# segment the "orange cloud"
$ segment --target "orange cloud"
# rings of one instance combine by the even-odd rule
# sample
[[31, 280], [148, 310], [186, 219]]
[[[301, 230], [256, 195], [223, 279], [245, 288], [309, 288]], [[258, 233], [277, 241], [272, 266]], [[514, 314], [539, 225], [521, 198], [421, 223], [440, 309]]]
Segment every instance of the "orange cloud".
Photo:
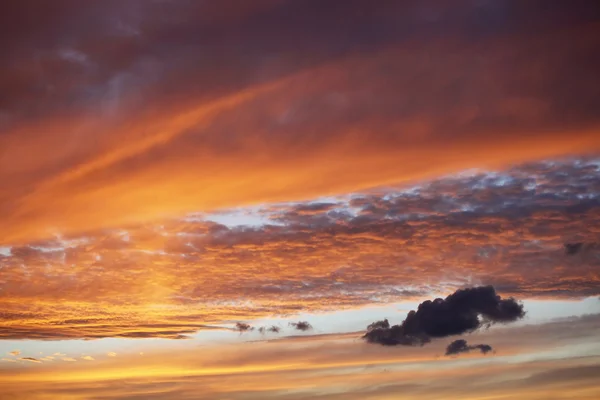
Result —
[[131, 226], [11, 247], [8, 255], [0, 255], [3, 272], [3, 319], [0, 323], [0, 337], [8, 339], [131, 338], [156, 337], [182, 339], [201, 329], [221, 329], [232, 321], [247, 321], [276, 314], [295, 314], [302, 310], [317, 311], [429, 297], [431, 292], [447, 294], [462, 286], [493, 285], [500, 293], [521, 298], [578, 298], [598, 295], [597, 249], [592, 248], [575, 256], [565, 253], [565, 242], [597, 242], [600, 217], [597, 159], [534, 163], [500, 173], [479, 173], [431, 181], [411, 188], [399, 187], [331, 199], [318, 203], [280, 204], [247, 211], [262, 223], [256, 226], [225, 226], [210, 220], [219, 218], [212, 214]]
[[[481, 35], [481, 42], [466, 37], [460, 25], [471, 20], [468, 6], [463, 14], [455, 14], [438, 4], [440, 24], [449, 26], [445, 39], [430, 34], [431, 27], [415, 5], [399, 13], [391, 3], [374, 13], [369, 25], [352, 24], [353, 31], [372, 31], [371, 24], [390, 24], [390, 37], [376, 35], [366, 48], [345, 43], [342, 47], [336, 29], [323, 27], [322, 38], [304, 38], [293, 23], [289, 28], [289, 43], [273, 43], [274, 52], [280, 59], [272, 69], [229, 42], [212, 44], [230, 50], [227, 65], [212, 67], [169, 42], [172, 27], [158, 24], [153, 38], [157, 51], [170, 47], [178, 55], [142, 64], [144, 46], [128, 35], [111, 36], [103, 28], [84, 35], [78, 51], [105, 62], [99, 66], [112, 81], [89, 82], [83, 72], [74, 88], [59, 79], [55, 104], [44, 103], [30, 119], [17, 118], [23, 110], [13, 108], [1, 136], [0, 210], [5, 217], [0, 242], [21, 242], [48, 236], [150, 220], [194, 211], [278, 201], [305, 199], [397, 182], [411, 181], [474, 167], [501, 167], [526, 160], [591, 151], [600, 147], [599, 120], [590, 99], [597, 88], [592, 55], [599, 44], [591, 23], [562, 21], [559, 10], [552, 9], [552, 19], [562, 30], [522, 30], [522, 26], [503, 26], [496, 35]], [[127, 64], [92, 45], [98, 37], [132, 46]], [[411, 39], [391, 28], [403, 25], [403, 18], [414, 18], [414, 34]], [[513, 11], [529, 22], [538, 12], [523, 6]], [[247, 31], [240, 39], [273, 41], [261, 32]], [[89, 93], [84, 106], [74, 107], [65, 99], [81, 97], [85, 87]], [[246, 15], [249, 25], [273, 29], [269, 23], [258, 23], [254, 12]], [[193, 30], [199, 25], [188, 20], [180, 7], [181, 26]], [[73, 60], [58, 60], [59, 72], [73, 67]], [[303, 50], [306, 43], [319, 43], [320, 52]], [[309, 8], [298, 10], [299, 19], [313, 14]], [[349, 19], [357, 4], [342, 7]], [[107, 92], [111, 85], [124, 88], [117, 95]], [[150, 6], [147, 18], [159, 12]], [[269, 54], [256, 53], [260, 61]], [[274, 16], [284, 10], [274, 7]], [[142, 31], [137, 40], [147, 40]], [[117, 70], [114, 64], [130, 66]], [[391, 24], [390, 15], [400, 19]], [[341, 47], [355, 50], [335, 51]]]

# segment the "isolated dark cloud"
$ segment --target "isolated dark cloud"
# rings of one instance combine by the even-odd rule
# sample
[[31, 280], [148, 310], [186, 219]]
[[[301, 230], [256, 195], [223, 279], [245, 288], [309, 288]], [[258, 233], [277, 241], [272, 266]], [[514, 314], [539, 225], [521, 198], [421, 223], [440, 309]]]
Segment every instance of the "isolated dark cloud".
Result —
[[389, 327], [382, 326], [369, 329], [362, 338], [371, 343], [378, 343], [384, 345], [423, 345], [429, 342], [434, 338], [456, 335], [474, 331], [483, 326], [488, 326], [495, 323], [503, 323], [512, 322], [524, 317], [525, 313], [523, 305], [512, 298], [502, 299], [492, 286], [483, 286], [458, 290], [444, 299], [427, 300], [419, 305], [417, 310], [411, 310], [402, 324]]
[[235, 330], [239, 331], [240, 333], [254, 330], [254, 327], [246, 323], [238, 322], [237, 322], [235, 326]]
[[600, 245], [597, 243], [591, 243], [578, 242], [574, 243], [564, 243], [565, 255], [573, 255], [598, 249], [600, 249]]
[[300, 321], [296, 322], [291, 322], [288, 324], [298, 330], [302, 331], [306, 331], [311, 330], [313, 329], [312, 325], [309, 322], [305, 321]]
[[275, 325], [273, 325], [269, 327], [263, 326], [258, 329], [259, 333], [264, 334], [268, 332], [275, 333], [279, 333], [281, 330], [281, 328]]
[[448, 356], [463, 353], [469, 352], [473, 350], [479, 350], [482, 354], [486, 354], [494, 349], [491, 346], [486, 344], [468, 345], [467, 341], [463, 339], [459, 339], [454, 341], [447, 346], [445, 355]]

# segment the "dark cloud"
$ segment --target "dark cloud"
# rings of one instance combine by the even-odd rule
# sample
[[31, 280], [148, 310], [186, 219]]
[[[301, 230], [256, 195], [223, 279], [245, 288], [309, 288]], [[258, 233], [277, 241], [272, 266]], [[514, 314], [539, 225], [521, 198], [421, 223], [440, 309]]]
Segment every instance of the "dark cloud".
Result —
[[486, 354], [494, 349], [491, 346], [486, 344], [468, 345], [467, 340], [459, 339], [454, 341], [447, 346], [445, 355], [448, 356], [463, 353], [469, 352], [473, 350], [479, 350], [482, 354]]
[[525, 313], [523, 306], [512, 298], [502, 299], [491, 285], [458, 290], [444, 299], [438, 298], [432, 301], [428, 300], [420, 304], [417, 310], [410, 311], [402, 324], [389, 327], [380, 326], [369, 329], [363, 337], [367, 342], [385, 345], [423, 345], [429, 342], [434, 338], [456, 335], [474, 331], [483, 326], [488, 326], [495, 323], [503, 323], [512, 322], [524, 317]]
[[263, 326], [259, 328], [259, 333], [264, 334], [268, 332], [273, 333], [279, 333], [281, 330], [281, 328], [275, 325], [271, 325], [273, 326], [267, 327]]
[[239, 331], [241, 333], [254, 330], [254, 327], [246, 323], [241, 322], [237, 322], [235, 326], [235, 330]]
[[289, 325], [293, 327], [297, 330], [304, 331], [312, 330], [313, 328], [311, 324], [309, 322], [305, 321], [299, 321], [297, 322], [290, 322]]
[[367, 331], [370, 331], [374, 329], [389, 329], [390, 327], [390, 325], [388, 320], [387, 318], [385, 319], [380, 321], [376, 321], [367, 326]]
[[589, 243], [578, 242], [574, 243], [564, 243], [565, 255], [573, 255], [578, 254], [584, 252], [592, 251], [600, 248], [600, 245], [597, 243]]
[[567, 243], [564, 245], [565, 249], [565, 253], [568, 255], [572, 255], [576, 254], [580, 251], [583, 246], [583, 242], [579, 242], [577, 243]]

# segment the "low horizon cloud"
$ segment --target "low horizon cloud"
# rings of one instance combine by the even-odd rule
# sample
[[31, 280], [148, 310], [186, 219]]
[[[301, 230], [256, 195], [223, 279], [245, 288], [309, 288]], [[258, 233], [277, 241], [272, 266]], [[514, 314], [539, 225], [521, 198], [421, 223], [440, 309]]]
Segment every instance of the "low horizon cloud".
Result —
[[478, 350], [484, 355], [494, 350], [491, 345], [485, 344], [469, 345], [467, 341], [463, 339], [459, 339], [452, 342], [447, 346], [445, 354], [447, 356], [453, 355], [457, 355], [463, 353], [467, 353], [473, 350]]
[[513, 322], [524, 317], [525, 313], [523, 305], [512, 298], [502, 299], [491, 285], [458, 290], [444, 299], [438, 298], [432, 301], [428, 300], [419, 304], [417, 310], [411, 310], [404, 321], [400, 324], [391, 326], [387, 320], [375, 322], [368, 327], [363, 339], [370, 343], [375, 343], [387, 346], [403, 345], [410, 346], [424, 345], [430, 342], [433, 338], [437, 338], [467, 333], [492, 324]]

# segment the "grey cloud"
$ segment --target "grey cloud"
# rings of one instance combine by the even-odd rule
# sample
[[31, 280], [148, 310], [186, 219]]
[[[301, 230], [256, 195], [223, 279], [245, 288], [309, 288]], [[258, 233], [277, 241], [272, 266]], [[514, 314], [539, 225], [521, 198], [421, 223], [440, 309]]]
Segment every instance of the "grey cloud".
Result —
[[578, 242], [574, 243], [565, 243], [564, 246], [565, 250], [565, 254], [569, 255], [573, 255], [585, 252], [593, 251], [597, 249], [600, 249], [600, 245], [597, 243], [589, 243]]
[[239, 331], [241, 333], [254, 330], [254, 327], [246, 323], [241, 322], [237, 322], [235, 326], [235, 330]]
[[264, 334], [268, 332], [273, 333], [279, 333], [281, 330], [281, 328], [275, 325], [273, 325], [269, 327], [263, 326], [259, 328], [259, 333]]
[[486, 344], [468, 345], [467, 341], [462, 339], [457, 339], [449, 344], [446, 349], [445, 356], [455, 355], [469, 352], [473, 350], [479, 350], [482, 354], [486, 354], [494, 349], [491, 346]]
[[312, 330], [313, 328], [311, 324], [309, 322], [305, 321], [299, 321], [297, 322], [290, 322], [289, 325], [293, 327], [297, 330], [304, 331]]
[[432, 301], [428, 300], [420, 304], [417, 309], [409, 312], [405, 320], [399, 325], [389, 326], [388, 320], [380, 321], [370, 325], [363, 337], [367, 342], [385, 345], [423, 345], [430, 342], [432, 338], [451, 336], [475, 331], [481, 327], [497, 323], [513, 322], [524, 317], [525, 313], [523, 306], [512, 298], [502, 299], [491, 286], [484, 286], [458, 290], [444, 299], [438, 298]]

